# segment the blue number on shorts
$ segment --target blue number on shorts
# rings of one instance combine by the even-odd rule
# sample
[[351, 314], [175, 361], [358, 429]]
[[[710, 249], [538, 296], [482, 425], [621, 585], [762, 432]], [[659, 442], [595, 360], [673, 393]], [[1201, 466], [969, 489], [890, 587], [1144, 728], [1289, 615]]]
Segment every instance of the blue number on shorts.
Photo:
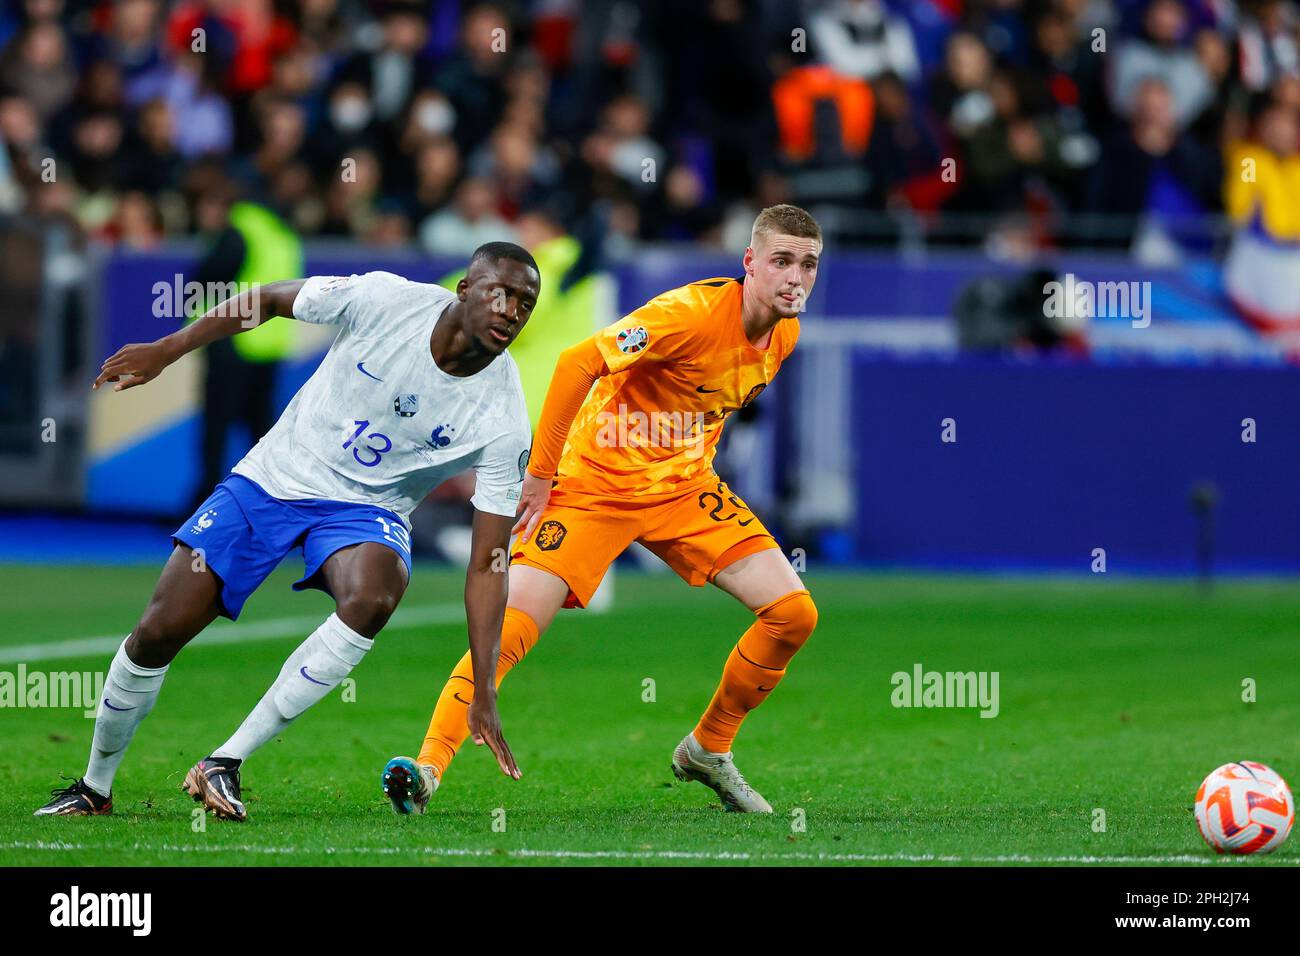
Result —
[[403, 525], [395, 525], [379, 515], [374, 519], [380, 523], [384, 532], [383, 539], [397, 545], [406, 553], [410, 553], [410, 542], [409, 533]]
[[[366, 467], [373, 467], [380, 464], [383, 454], [392, 449], [392, 443], [388, 436], [378, 432], [374, 432], [364, 436], [368, 439], [380, 439], [385, 443], [382, 448], [367, 445], [363, 448], [375, 456], [372, 460], [363, 459], [359, 453], [360, 448], [353, 448], [352, 453], [355, 460], [360, 464]], [[354, 424], [358, 426], [356, 430], [342, 446], [345, 449], [349, 448], [371, 422], [367, 420], [353, 420]]]

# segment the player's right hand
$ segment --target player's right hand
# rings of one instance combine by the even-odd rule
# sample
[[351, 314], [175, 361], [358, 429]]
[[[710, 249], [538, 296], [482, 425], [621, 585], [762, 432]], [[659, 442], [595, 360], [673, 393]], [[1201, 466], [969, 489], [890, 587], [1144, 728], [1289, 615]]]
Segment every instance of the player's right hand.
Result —
[[523, 540], [527, 541], [531, 536], [549, 500], [552, 486], [552, 480], [539, 478], [530, 473], [526, 473], [524, 479], [517, 513], [518, 517], [515, 525], [511, 530], [512, 536], [523, 530]]
[[142, 344], [129, 344], [124, 346], [106, 360], [101, 367], [101, 371], [92, 386], [93, 391], [106, 382], [115, 382], [114, 391], [119, 391], [143, 384], [157, 377], [176, 357], [164, 341], [160, 340], [152, 343]]
[[503, 773], [514, 779], [520, 779], [521, 774], [503, 734], [494, 694], [476, 694], [470, 704], [467, 715], [467, 722], [471, 737], [476, 745], [486, 744], [495, 756]]

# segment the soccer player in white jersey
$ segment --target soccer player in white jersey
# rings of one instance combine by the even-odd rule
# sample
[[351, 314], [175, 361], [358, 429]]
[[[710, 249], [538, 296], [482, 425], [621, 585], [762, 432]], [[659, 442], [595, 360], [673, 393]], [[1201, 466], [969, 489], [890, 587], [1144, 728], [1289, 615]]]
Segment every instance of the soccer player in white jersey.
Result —
[[56, 791], [36, 815], [97, 815], [110, 813], [114, 776], [137, 726], [152, 708], [175, 654], [219, 615], [236, 619], [246, 599], [293, 548], [302, 547], [306, 573], [293, 588], [321, 588], [334, 598], [336, 610], [290, 655], [271, 687], [231, 738], [189, 770], [182, 787], [222, 819], [245, 820], [239, 775], [242, 762], [340, 683], [361, 660], [399, 602], [410, 576], [408, 517], [430, 489], [467, 468], [476, 470], [472, 553], [464, 591], [469, 642], [481, 688], [467, 719], [476, 742], [490, 746], [504, 774], [518, 779], [519, 771], [501, 731], [494, 692], [508, 576], [493, 569], [494, 557], [508, 550], [532, 436], [517, 368], [505, 349], [526, 323], [540, 291], [540, 273], [531, 255], [516, 244], [496, 242], [477, 249], [455, 293], [384, 272], [272, 282], [220, 304], [184, 329], [149, 344], [128, 344], [105, 362], [93, 388], [113, 381], [116, 391], [149, 382], [183, 354], [276, 316], [340, 326], [329, 352], [277, 422], [174, 535], [175, 547], [146, 610], [112, 661], [98, 711], [87, 771], [72, 786]]

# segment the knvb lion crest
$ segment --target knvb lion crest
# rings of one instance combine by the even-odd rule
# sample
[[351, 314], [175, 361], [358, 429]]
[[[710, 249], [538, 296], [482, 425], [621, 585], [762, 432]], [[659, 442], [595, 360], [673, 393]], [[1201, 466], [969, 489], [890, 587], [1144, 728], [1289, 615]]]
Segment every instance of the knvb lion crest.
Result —
[[554, 520], [549, 520], [542, 523], [536, 531], [536, 542], [539, 550], [552, 551], [559, 547], [567, 534], [567, 530], [561, 522]]

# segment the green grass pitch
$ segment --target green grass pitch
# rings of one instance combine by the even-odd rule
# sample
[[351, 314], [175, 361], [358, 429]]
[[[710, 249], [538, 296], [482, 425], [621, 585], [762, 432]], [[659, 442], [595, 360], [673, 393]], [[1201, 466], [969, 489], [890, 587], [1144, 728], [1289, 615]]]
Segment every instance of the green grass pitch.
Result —
[[[503, 725], [525, 775], [518, 783], [501, 777], [486, 749], [465, 748], [424, 817], [396, 818], [379, 789], [380, 770], [390, 756], [417, 751], [435, 695], [466, 643], [459, 613], [461, 576], [420, 567], [399, 613], [355, 674], [355, 702], [336, 692], [247, 762], [243, 773], [250, 818], [244, 825], [197, 819], [179, 784], [186, 769], [225, 739], [269, 685], [285, 656], [331, 607], [325, 595], [290, 593], [287, 567], [255, 594], [238, 626], [216, 625], [181, 654], [118, 774], [112, 818], [35, 820], [30, 815], [64, 774], [83, 772], [92, 725], [78, 709], [0, 709], [0, 865], [658, 864], [1171, 863], [1250, 866], [1300, 863], [1300, 837], [1260, 859], [1216, 858], [1198, 837], [1190, 806], [1200, 778], [1224, 761], [1254, 758], [1300, 783], [1300, 670], [1295, 667], [1300, 591], [1292, 582], [1228, 581], [1203, 597], [1184, 581], [811, 574], [807, 580], [820, 608], [820, 626], [771, 700], [750, 717], [737, 744], [737, 764], [777, 810], [770, 818], [724, 814], [708, 789], [673, 781], [668, 758], [710, 697], [728, 651], [751, 617], [714, 589], [690, 589], [671, 576], [619, 573], [617, 609], [603, 615], [567, 610], [502, 688]], [[157, 567], [0, 567], [1, 648], [127, 633], [152, 589]], [[983, 720], [975, 710], [894, 708], [890, 676], [918, 664], [929, 670], [999, 672], [1000, 714]], [[47, 671], [104, 670], [110, 653], [29, 662]], [[1255, 680], [1257, 702], [1241, 700], [1245, 678]], [[1097, 808], [1105, 813], [1105, 832], [1094, 830]]]

